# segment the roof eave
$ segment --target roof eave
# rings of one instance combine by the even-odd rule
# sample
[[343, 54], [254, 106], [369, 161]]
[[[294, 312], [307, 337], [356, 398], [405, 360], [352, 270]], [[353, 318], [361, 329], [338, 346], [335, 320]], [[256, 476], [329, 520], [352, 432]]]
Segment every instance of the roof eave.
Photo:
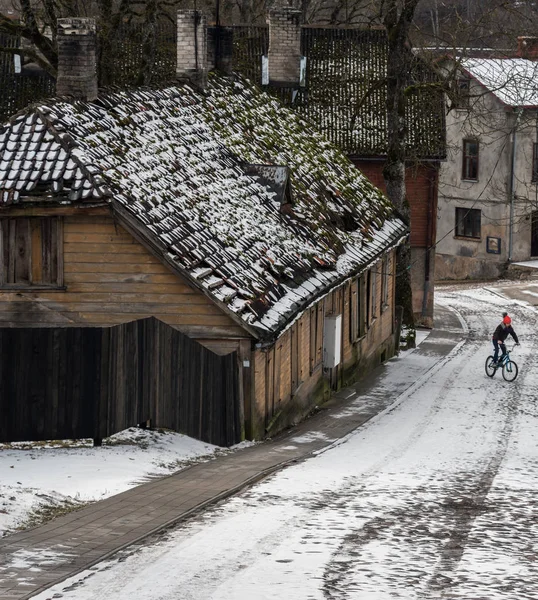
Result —
[[349, 272], [338, 277], [329, 285], [320, 289], [301, 304], [297, 308], [293, 313], [287, 315], [278, 326], [277, 328], [271, 331], [265, 336], [261, 334], [261, 348], [269, 347], [299, 318], [310, 308], [334, 290], [341, 286], [351, 279], [362, 273], [366, 270], [383, 255], [401, 245], [408, 236], [410, 232], [408, 227], [404, 226], [399, 235], [395, 239], [379, 252], [369, 261], [361, 265]]

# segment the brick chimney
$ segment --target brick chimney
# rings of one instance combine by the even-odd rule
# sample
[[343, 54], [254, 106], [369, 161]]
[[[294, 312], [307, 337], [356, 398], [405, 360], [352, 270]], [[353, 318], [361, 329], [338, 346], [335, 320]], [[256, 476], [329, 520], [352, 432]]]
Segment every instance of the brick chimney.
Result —
[[208, 68], [207, 61], [207, 25], [206, 18], [201, 12], [193, 10], [182, 9], [177, 12], [177, 62], [176, 73], [178, 81], [185, 81], [191, 83], [203, 89], [206, 85]]
[[517, 56], [521, 58], [525, 58], [531, 60], [538, 60], [538, 37], [533, 37], [521, 36], [517, 38], [518, 44], [517, 52]]
[[97, 73], [97, 52], [96, 27], [95, 20], [90, 18], [61, 18], [57, 22], [58, 72], [57, 71], [56, 91], [58, 96], [71, 96], [77, 99], [88, 101], [94, 100], [98, 96]]
[[270, 10], [268, 19], [269, 27], [269, 43], [268, 60], [269, 82], [273, 84], [287, 86], [299, 85], [301, 69], [301, 11], [292, 7], [276, 6]]

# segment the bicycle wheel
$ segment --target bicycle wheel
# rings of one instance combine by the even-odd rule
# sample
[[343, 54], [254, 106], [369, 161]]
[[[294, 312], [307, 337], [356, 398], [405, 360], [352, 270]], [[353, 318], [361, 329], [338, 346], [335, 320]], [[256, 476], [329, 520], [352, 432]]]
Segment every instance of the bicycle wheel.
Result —
[[515, 380], [518, 374], [518, 367], [516, 363], [512, 360], [508, 360], [503, 366], [502, 373], [504, 379], [510, 382]]
[[493, 363], [493, 356], [489, 356], [486, 360], [485, 366], [485, 370], [488, 377], [492, 377], [495, 375], [496, 369], [495, 365]]

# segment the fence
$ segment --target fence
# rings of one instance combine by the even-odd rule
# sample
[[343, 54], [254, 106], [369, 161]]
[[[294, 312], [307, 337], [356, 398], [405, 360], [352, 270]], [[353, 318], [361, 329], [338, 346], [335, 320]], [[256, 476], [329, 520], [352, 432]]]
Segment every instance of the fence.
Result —
[[220, 357], [156, 318], [149, 318], [109, 328], [0, 328], [0, 442], [31, 440], [93, 438], [98, 440], [129, 427], [151, 420], [152, 425], [172, 429], [213, 444], [228, 446], [240, 441], [241, 433], [239, 398], [238, 362], [236, 353]]

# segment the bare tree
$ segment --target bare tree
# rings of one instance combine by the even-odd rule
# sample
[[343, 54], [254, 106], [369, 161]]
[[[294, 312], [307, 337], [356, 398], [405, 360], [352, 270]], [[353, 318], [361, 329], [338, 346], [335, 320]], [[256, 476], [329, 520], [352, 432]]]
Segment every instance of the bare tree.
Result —
[[[410, 222], [410, 211], [407, 199], [405, 179], [407, 130], [405, 116], [406, 92], [414, 58], [410, 41], [410, 30], [419, 0], [386, 0], [382, 3], [383, 21], [387, 31], [388, 41], [387, 64], [387, 94], [386, 98], [387, 120], [387, 157], [383, 172], [388, 196], [391, 202], [409, 224]], [[410, 242], [400, 246], [397, 263], [399, 275], [396, 281], [396, 291], [397, 301], [404, 309], [403, 321], [409, 327], [414, 327], [410, 270], [411, 258]]]

